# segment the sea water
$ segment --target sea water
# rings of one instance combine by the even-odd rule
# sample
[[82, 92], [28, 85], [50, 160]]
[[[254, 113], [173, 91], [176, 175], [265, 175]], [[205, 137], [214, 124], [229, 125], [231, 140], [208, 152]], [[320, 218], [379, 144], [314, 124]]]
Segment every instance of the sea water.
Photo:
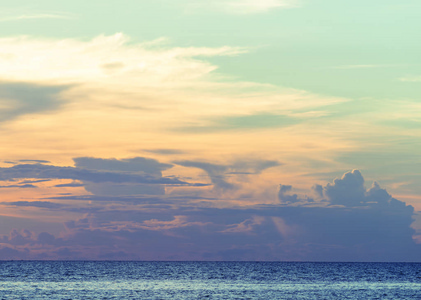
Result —
[[131, 262], [69, 261], [2, 261], [0, 265], [0, 299], [421, 299], [421, 264], [413, 263], [321, 263], [299, 262]]

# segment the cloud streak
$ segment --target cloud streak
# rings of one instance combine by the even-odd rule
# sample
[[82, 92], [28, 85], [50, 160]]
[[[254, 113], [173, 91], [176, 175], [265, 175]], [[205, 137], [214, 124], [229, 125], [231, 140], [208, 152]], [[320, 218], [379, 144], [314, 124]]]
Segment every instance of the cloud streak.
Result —
[[297, 7], [297, 2], [292, 0], [235, 0], [233, 1], [225, 1], [221, 6], [222, 8], [231, 13], [236, 14], [246, 14], [265, 13], [273, 9], [290, 8]]
[[55, 209], [59, 209], [65, 207], [66, 205], [51, 202], [47, 201], [18, 201], [14, 202], [4, 202], [0, 203], [2, 205], [14, 206], [19, 207], [35, 207], [40, 208]]
[[197, 1], [193, 4], [187, 4], [187, 12], [194, 12], [198, 13], [204, 10], [213, 10], [219, 12], [230, 14], [238, 15], [242, 15], [257, 14], [266, 13], [272, 10], [279, 9], [286, 9], [298, 7], [299, 5], [298, 1], [294, 0], [230, 0], [226, 1], [214, 0], [209, 1]]
[[264, 114], [252, 114], [254, 115], [234, 116], [213, 118], [208, 121], [212, 124], [211, 125], [193, 126], [179, 128], [175, 128], [176, 131], [182, 131], [192, 133], [199, 133], [201, 134], [222, 131], [227, 131], [253, 130], [269, 128], [280, 128], [294, 125], [303, 121], [297, 118], [286, 115]]
[[[186, 85], [217, 68], [194, 57], [235, 55], [246, 52], [244, 49], [226, 46], [218, 48], [193, 47], [185, 48], [172, 48], [138, 44], [132, 45], [128, 36], [120, 33], [111, 36], [99, 36], [88, 42], [69, 39], [65, 40], [39, 40], [27, 37], [0, 38], [0, 45], [3, 50], [3, 54], [0, 58], [3, 68], [0, 72], [0, 78], [6, 78], [10, 80], [28, 82], [81, 83], [92, 83], [107, 82], [116, 84], [131, 78], [130, 82], [147, 87], [156, 87], [160, 84], [165, 83], [169, 86]], [[47, 58], [44, 53], [50, 53]], [[27, 48], [31, 49], [30, 54]]]
[[4, 16], [0, 16], [0, 22], [22, 21], [28, 20], [47, 19], [57, 19], [68, 20], [75, 19], [75, 17], [69, 14], [48, 13], [34, 13], [30, 14], [23, 14]]
[[168, 164], [162, 164], [152, 159], [138, 158], [118, 160], [114, 159], [75, 158], [76, 167], [63, 167], [38, 163], [32, 164], [18, 164], [8, 168], [0, 168], [0, 180], [5, 181], [11, 181], [19, 179], [68, 179], [97, 184], [104, 183], [127, 184], [169, 185], [180, 185], [203, 186], [199, 183], [189, 183], [173, 177], [162, 177], [161, 171], [172, 167]]

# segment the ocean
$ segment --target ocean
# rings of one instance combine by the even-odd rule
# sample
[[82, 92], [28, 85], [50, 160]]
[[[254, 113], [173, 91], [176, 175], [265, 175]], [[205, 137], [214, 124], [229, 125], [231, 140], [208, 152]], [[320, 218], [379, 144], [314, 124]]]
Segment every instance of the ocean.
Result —
[[267, 299], [421, 299], [421, 264], [417, 263], [322, 263], [300, 262], [132, 262], [76, 261], [2, 261], [0, 265], [0, 299]]

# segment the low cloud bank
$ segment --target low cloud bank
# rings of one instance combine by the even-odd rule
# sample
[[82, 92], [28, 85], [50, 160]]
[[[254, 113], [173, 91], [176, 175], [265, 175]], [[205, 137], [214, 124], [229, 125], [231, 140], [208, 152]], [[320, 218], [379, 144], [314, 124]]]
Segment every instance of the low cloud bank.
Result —
[[[279, 191], [280, 204], [229, 208], [202, 207], [198, 204], [170, 205], [158, 201], [139, 208], [111, 207], [89, 213], [83, 218], [65, 223], [66, 229], [58, 238], [48, 233], [42, 233], [37, 236], [29, 231], [13, 231], [8, 235], [0, 236], [0, 259], [42, 259], [46, 258], [63, 259], [121, 259], [158, 260], [247, 260], [326, 261], [421, 261], [421, 246], [416, 244], [412, 237], [415, 232], [412, 227], [414, 208], [394, 198], [376, 183], [367, 189], [360, 171], [354, 170], [324, 186], [315, 185], [311, 197], [294, 194], [291, 186], [281, 185]], [[49, 207], [44, 202], [40, 207]]]

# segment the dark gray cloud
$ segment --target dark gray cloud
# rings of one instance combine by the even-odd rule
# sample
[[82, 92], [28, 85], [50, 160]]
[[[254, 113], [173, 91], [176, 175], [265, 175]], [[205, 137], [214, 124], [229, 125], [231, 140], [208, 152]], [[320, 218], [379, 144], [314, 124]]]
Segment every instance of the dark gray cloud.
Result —
[[64, 91], [70, 88], [70, 86], [45, 86], [28, 83], [4, 82], [0, 82], [0, 103], [5, 107], [0, 113], [0, 122], [9, 121], [23, 115], [53, 110], [57, 109], [63, 102], [60, 95]]

